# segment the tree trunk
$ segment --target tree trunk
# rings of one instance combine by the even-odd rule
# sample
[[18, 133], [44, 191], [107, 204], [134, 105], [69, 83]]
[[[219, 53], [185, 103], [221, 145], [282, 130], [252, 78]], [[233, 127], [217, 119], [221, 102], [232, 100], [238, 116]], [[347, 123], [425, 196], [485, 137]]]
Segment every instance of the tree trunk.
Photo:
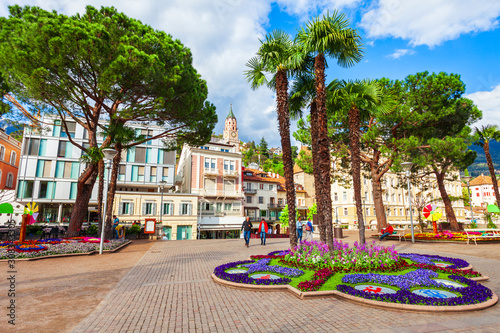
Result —
[[331, 197], [330, 166], [330, 147], [328, 133], [326, 109], [325, 74], [325, 56], [320, 52], [315, 58], [314, 66], [316, 86], [317, 122], [317, 140], [318, 152], [317, 156], [320, 172], [320, 190], [317, 196], [319, 198], [318, 211], [322, 217], [322, 224], [326, 234], [326, 241], [331, 251], [333, 251], [332, 204]]
[[286, 71], [280, 69], [276, 74], [277, 114], [283, 154], [282, 156], [284, 168], [284, 173], [286, 184], [286, 195], [289, 212], [290, 246], [293, 250], [297, 245], [296, 224], [295, 219], [296, 214], [295, 201], [295, 191], [293, 175], [293, 169], [292, 152], [290, 138], [290, 121], [288, 109], [288, 81]]
[[99, 221], [98, 226], [99, 232], [98, 230], [99, 238], [101, 234], [102, 220], [103, 201], [104, 181], [104, 177], [105, 167], [104, 162], [105, 161], [101, 160], [98, 165], [98, 175], [99, 179], [98, 186], [98, 204], [97, 208], [98, 210], [98, 221]]
[[119, 165], [121, 160], [122, 144], [118, 143], [114, 146], [118, 153], [114, 158], [112, 163], [112, 167], [111, 174], [108, 185], [107, 200], [106, 218], [105, 231], [105, 238], [109, 239], [112, 238], [112, 225], [113, 221], [112, 216], [113, 216], [114, 198], [116, 193], [116, 189], [119, 167]]
[[380, 177], [374, 177], [372, 174], [372, 185], [373, 189], [372, 192], [374, 203], [375, 213], [377, 221], [377, 230], [379, 231], [383, 228], [387, 228], [387, 222], [385, 212], [385, 208], [383, 203], [382, 188], [381, 184]]
[[87, 217], [88, 209], [88, 203], [91, 197], [93, 187], [96, 181], [97, 177], [97, 164], [90, 163], [79, 178], [77, 185], [77, 196], [73, 208], [67, 233], [67, 237], [73, 237], [78, 235], [78, 231], [82, 228], [83, 220]]
[[356, 204], [356, 210], [358, 222], [360, 243], [365, 245], [365, 230], [363, 216], [361, 196], [360, 163], [359, 131], [360, 123], [360, 110], [356, 107], [352, 107], [349, 112], [348, 120], [349, 124], [349, 146], [351, 154], [351, 169], [353, 181], [354, 197]]
[[311, 136], [312, 160], [315, 191], [315, 195], [317, 204], [317, 216], [318, 226], [320, 237], [320, 241], [326, 243], [326, 223], [324, 223], [324, 211], [320, 208], [324, 206], [323, 197], [320, 195], [321, 191], [321, 183], [322, 183], [318, 153], [319, 148], [318, 143], [318, 117], [316, 100], [313, 100], [310, 106], [310, 116], [311, 124], [310, 128]]
[[438, 187], [439, 190], [445, 207], [445, 212], [452, 231], [459, 231], [459, 227], [454, 212], [451, 201], [446, 191], [444, 184], [444, 177], [445, 173], [444, 172], [440, 173], [434, 170], [434, 172], [436, 176]]
[[500, 195], [498, 187], [498, 181], [497, 181], [494, 168], [491, 155], [489, 149], [489, 141], [485, 141], [484, 145], [483, 146], [484, 151], [492, 181], [496, 200], [497, 207], [500, 203]]

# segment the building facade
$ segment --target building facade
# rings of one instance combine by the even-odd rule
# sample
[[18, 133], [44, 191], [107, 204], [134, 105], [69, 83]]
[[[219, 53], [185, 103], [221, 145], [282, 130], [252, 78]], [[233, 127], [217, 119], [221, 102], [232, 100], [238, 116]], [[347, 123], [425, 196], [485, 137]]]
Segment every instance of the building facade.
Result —
[[[165, 216], [162, 220], [165, 228], [171, 228], [169, 234], [171, 239], [182, 238], [196, 238], [197, 196], [176, 196], [169, 193], [174, 189], [175, 171], [175, 151], [163, 151], [163, 142], [159, 139], [152, 139], [122, 152], [122, 159], [118, 169], [117, 192], [114, 202], [113, 213], [117, 215], [121, 221], [139, 221], [144, 222], [146, 218], [154, 218], [160, 221], [161, 207]], [[41, 121], [47, 125], [41, 130], [25, 129], [22, 150], [17, 193], [17, 200], [22, 203], [34, 202], [38, 205], [39, 213], [37, 220], [41, 222], [68, 223], [77, 193], [77, 179], [86, 167], [80, 160], [84, 152], [71, 143], [66, 132], [62, 130], [60, 120], [47, 117]], [[75, 122], [67, 121], [69, 136], [77, 143], [84, 147], [88, 147], [88, 136], [85, 129]], [[164, 128], [144, 123], [129, 123], [129, 127], [134, 129], [137, 134], [152, 137], [163, 132]], [[86, 222], [97, 222], [97, 204], [98, 186], [96, 181], [89, 203]], [[162, 192], [166, 190], [167, 194], [163, 193], [166, 200], [162, 203]], [[98, 144], [102, 143], [102, 135], [98, 135]], [[106, 172], [105, 179], [109, 177]]]
[[219, 238], [232, 238], [239, 237], [243, 218], [242, 165], [242, 156], [240, 152], [237, 123], [231, 107], [225, 122], [223, 138], [212, 137], [210, 142], [200, 147], [191, 147], [184, 144], [179, 160], [176, 179], [177, 192], [188, 193], [199, 196], [198, 222], [200, 237], [204, 239]]
[[[493, 187], [493, 183], [491, 177], [481, 174], [481, 175], [471, 180], [469, 184], [469, 187], [471, 195], [471, 203], [473, 207], [485, 207], [490, 204], [496, 204], [496, 199]], [[500, 181], [498, 181], [499, 185], [500, 188]]]
[[21, 154], [21, 143], [7, 134], [5, 132], [3, 129], [0, 129], [0, 190], [13, 190], [16, 188], [19, 169], [20, 158]]

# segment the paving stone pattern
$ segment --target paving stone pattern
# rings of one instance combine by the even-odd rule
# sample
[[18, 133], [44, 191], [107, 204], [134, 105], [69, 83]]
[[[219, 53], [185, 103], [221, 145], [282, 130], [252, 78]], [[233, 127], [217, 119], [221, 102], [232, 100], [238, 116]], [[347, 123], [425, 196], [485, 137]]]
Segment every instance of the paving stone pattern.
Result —
[[[417, 313], [368, 307], [344, 300], [329, 298], [301, 300], [285, 292], [255, 292], [229, 288], [214, 283], [210, 277], [214, 267], [232, 261], [245, 260], [252, 254], [266, 254], [271, 251], [288, 248], [288, 239], [269, 239], [265, 248], [252, 239], [249, 249], [245, 247], [242, 240], [212, 240], [157, 242], [105, 298], [92, 313], [74, 328], [73, 332], [439, 332], [499, 332], [500, 322], [500, 305], [482, 311], [467, 313]], [[490, 277], [490, 281], [484, 284], [500, 295], [500, 260], [473, 256], [474, 250], [471, 246], [471, 255], [435, 253], [441, 246], [391, 242], [386, 242], [382, 245], [397, 244], [397, 249], [404, 252], [432, 253], [459, 257], [472, 263], [475, 269]]]

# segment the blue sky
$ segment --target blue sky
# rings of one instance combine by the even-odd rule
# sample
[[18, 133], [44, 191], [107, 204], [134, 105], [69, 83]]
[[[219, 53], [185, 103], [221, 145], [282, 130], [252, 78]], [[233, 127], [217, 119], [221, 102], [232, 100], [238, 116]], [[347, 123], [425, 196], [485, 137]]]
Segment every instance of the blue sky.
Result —
[[310, 19], [327, 11], [340, 10], [351, 20], [351, 27], [358, 29], [365, 46], [365, 55], [361, 62], [351, 68], [345, 69], [338, 67], [334, 60], [330, 60], [326, 79], [355, 79], [388, 77], [392, 79], [402, 79], [408, 75], [422, 71], [455, 73], [460, 74], [467, 87], [466, 96], [472, 99], [483, 112], [483, 119], [477, 125], [490, 123], [500, 125], [500, 27], [500, 0], [379, 0], [368, 1], [354, 0], [251, 0], [170, 0], [166, 2], [159, 0], [86, 1], [74, 0], [40, 0], [22, 1], [4, 0], [0, 10], [0, 15], [7, 16], [7, 6], [15, 3], [35, 5], [70, 15], [84, 11], [85, 5], [102, 6], [114, 6], [128, 16], [136, 18], [158, 30], [163, 30], [180, 40], [192, 50], [195, 66], [209, 86], [209, 100], [216, 105], [219, 120], [216, 130], [220, 134], [231, 103], [237, 120], [241, 139], [258, 141], [264, 136], [271, 147], [280, 145], [273, 93], [264, 87], [252, 92], [244, 77], [245, 63], [255, 54], [264, 35], [273, 29], [282, 29], [293, 35]]

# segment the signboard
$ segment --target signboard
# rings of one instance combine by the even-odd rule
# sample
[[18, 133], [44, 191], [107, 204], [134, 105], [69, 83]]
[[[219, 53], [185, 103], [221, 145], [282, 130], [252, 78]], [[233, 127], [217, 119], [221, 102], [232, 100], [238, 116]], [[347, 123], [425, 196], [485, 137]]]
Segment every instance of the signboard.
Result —
[[144, 232], [146, 234], [153, 234], [155, 233], [156, 223], [156, 219], [152, 218], [148, 219], [145, 219], [145, 223]]

